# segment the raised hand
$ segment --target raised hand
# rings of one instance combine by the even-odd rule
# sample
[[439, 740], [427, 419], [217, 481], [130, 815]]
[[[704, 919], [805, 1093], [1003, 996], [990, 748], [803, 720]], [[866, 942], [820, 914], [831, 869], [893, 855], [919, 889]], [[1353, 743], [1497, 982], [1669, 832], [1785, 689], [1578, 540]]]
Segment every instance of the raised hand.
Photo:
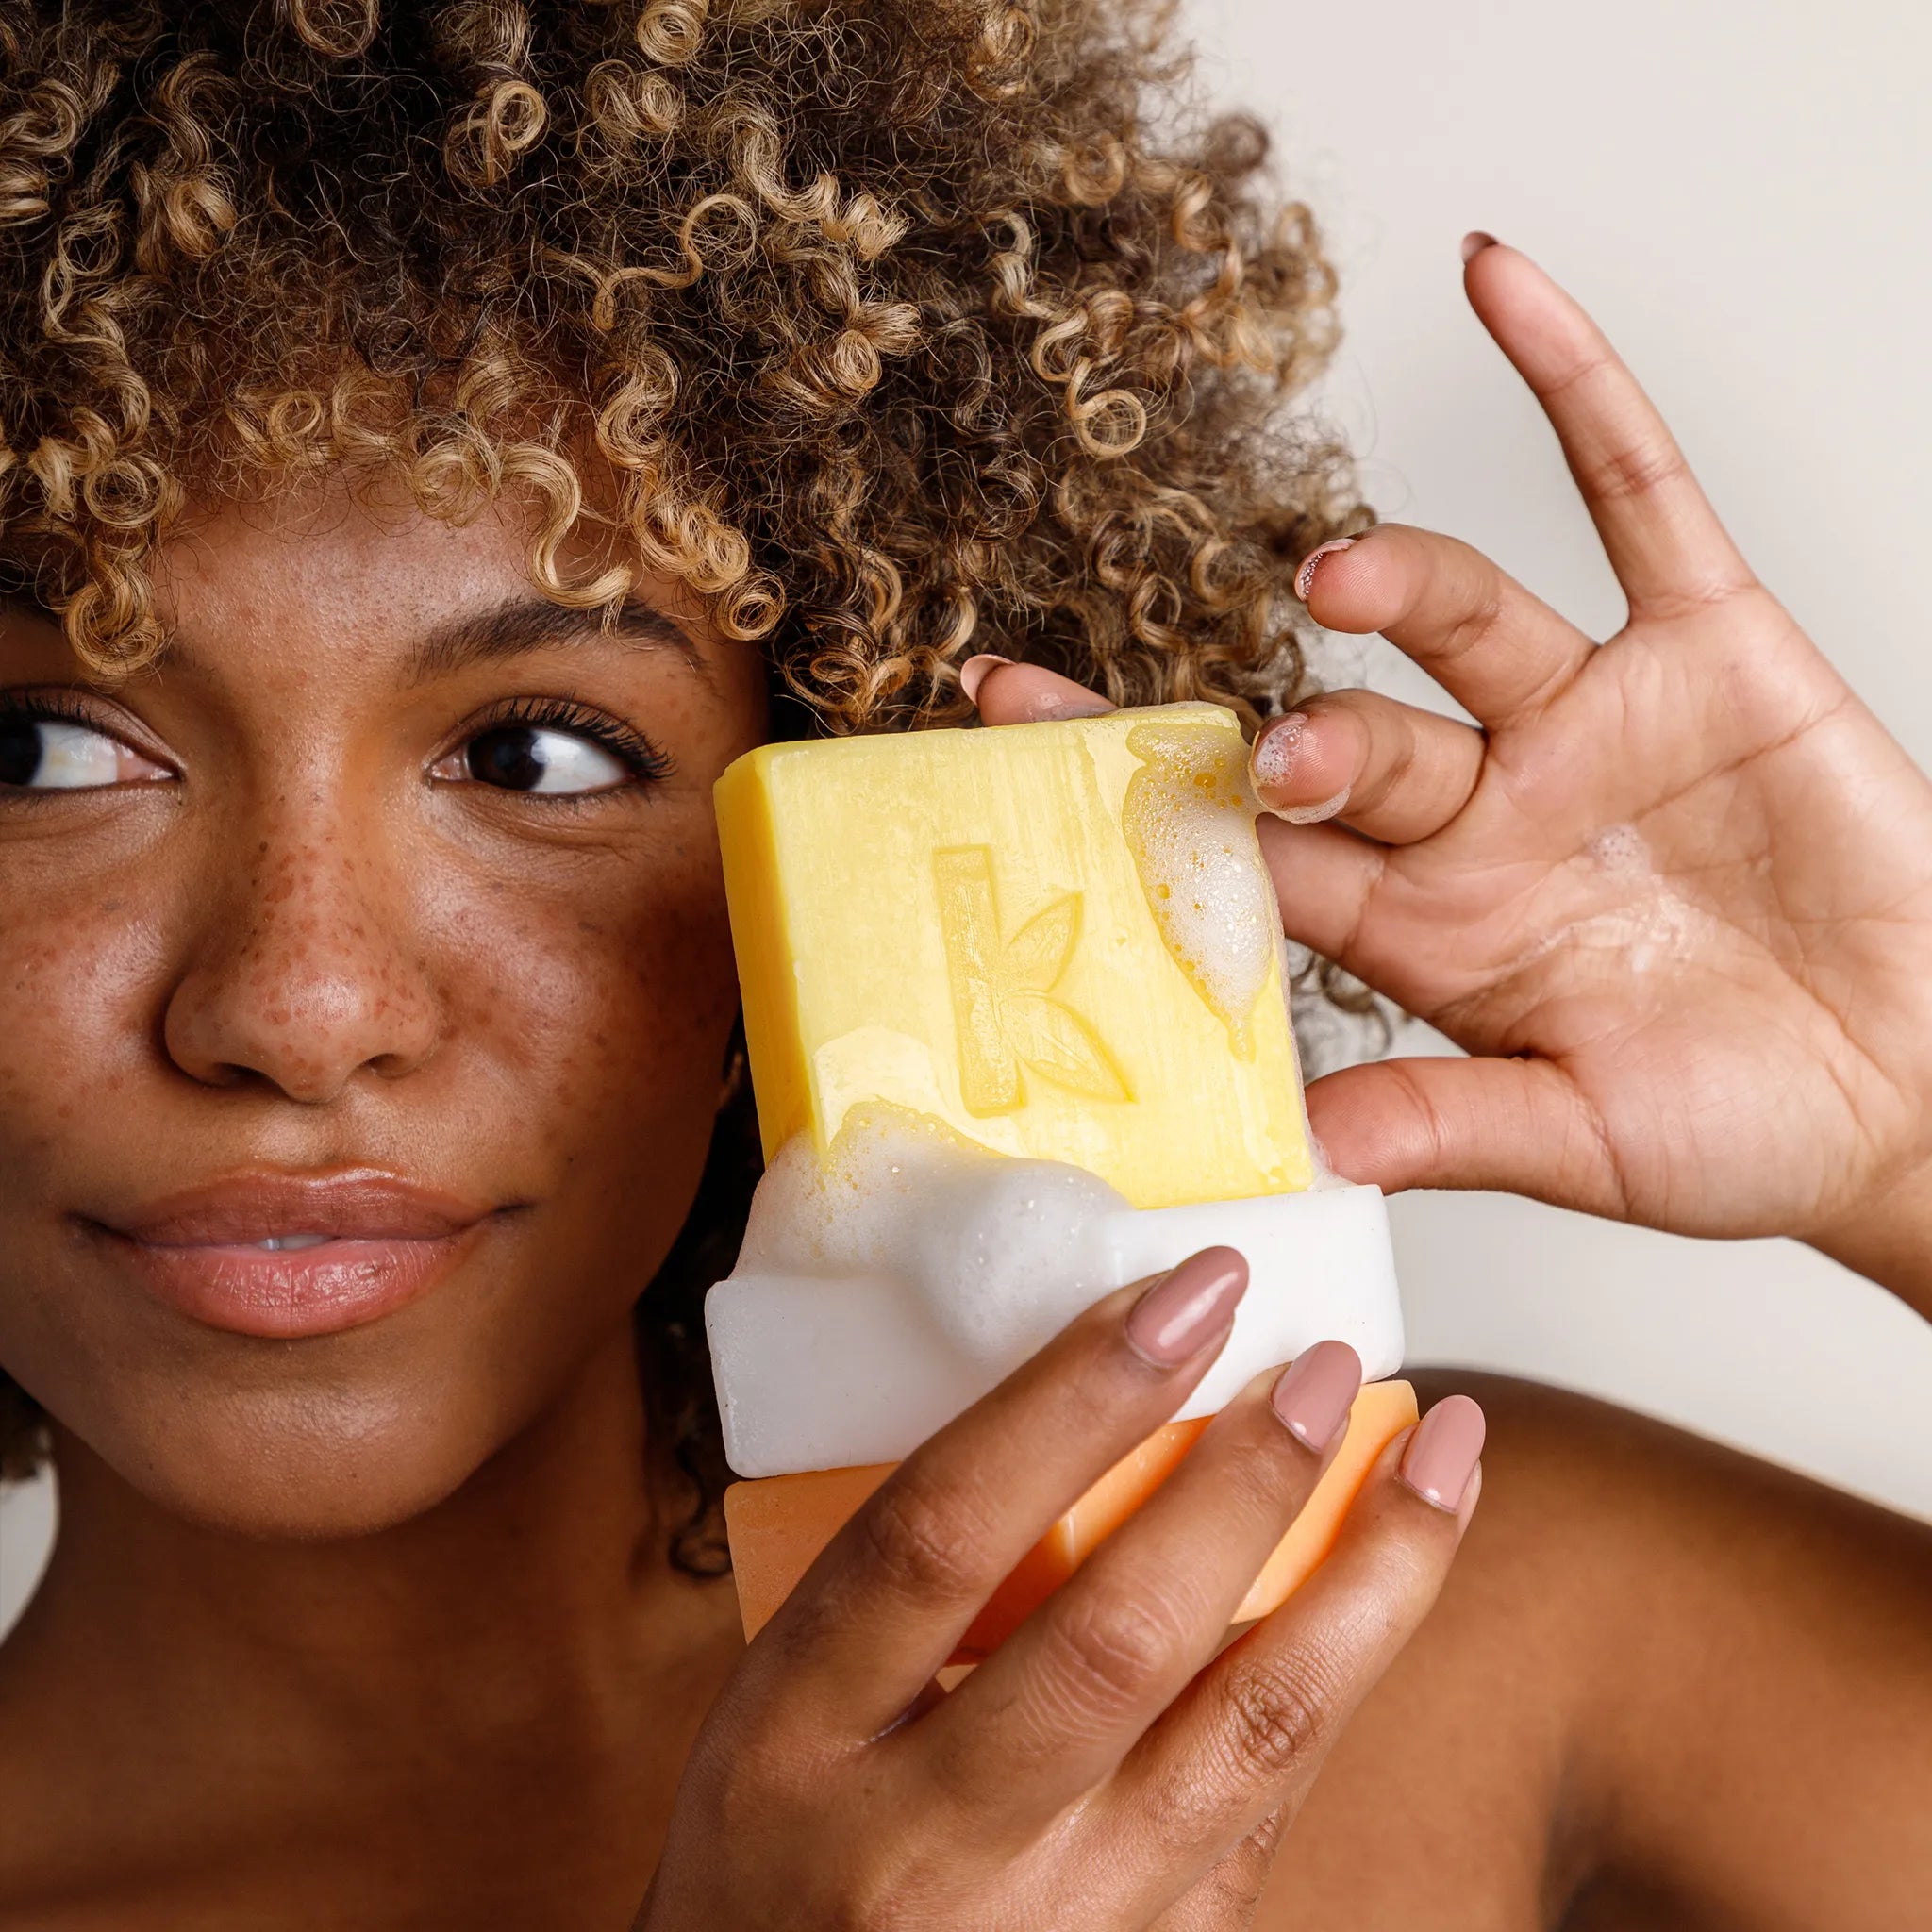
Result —
[[1447, 1034], [1474, 1058], [1398, 1058], [1333, 1074], [1309, 1088], [1310, 1119], [1338, 1171], [1385, 1187], [1491, 1187], [1691, 1234], [1796, 1234], [1921, 1301], [1932, 1296], [1932, 787], [1743, 562], [1639, 386], [1583, 311], [1519, 252], [1491, 244], [1466, 269], [1471, 304], [1547, 411], [1629, 604], [1628, 624], [1598, 645], [1468, 545], [1417, 529], [1389, 525], [1309, 558], [1297, 586], [1318, 621], [1340, 632], [1381, 632], [1430, 673], [1480, 723], [1478, 730], [1359, 690], [1324, 694], [1265, 730], [1254, 749], [1257, 790], [1275, 809], [1330, 822], [1261, 824], [1287, 929]]

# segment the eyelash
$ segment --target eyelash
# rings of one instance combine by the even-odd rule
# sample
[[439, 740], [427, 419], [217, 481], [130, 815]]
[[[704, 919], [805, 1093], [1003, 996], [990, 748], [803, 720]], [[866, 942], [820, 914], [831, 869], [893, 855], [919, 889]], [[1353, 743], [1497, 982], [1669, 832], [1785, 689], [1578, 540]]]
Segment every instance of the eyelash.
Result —
[[[673, 774], [675, 762], [641, 733], [572, 699], [527, 698], [513, 700], [494, 711], [467, 735], [465, 743], [490, 731], [504, 729], [561, 730], [585, 738], [609, 752], [641, 783], [656, 783]], [[67, 724], [112, 738], [120, 738], [83, 701], [69, 692], [56, 691], [32, 694], [0, 693], [0, 726], [51, 723]]]
[[56, 691], [30, 694], [13, 692], [0, 694], [0, 726], [50, 723], [68, 724], [125, 742], [120, 734], [103, 723], [81, 700], [68, 692]]
[[520, 698], [500, 707], [466, 734], [465, 744], [491, 731], [508, 729], [561, 730], [589, 740], [610, 753], [641, 783], [654, 783], [672, 775], [675, 762], [641, 733], [575, 700], [556, 698]]

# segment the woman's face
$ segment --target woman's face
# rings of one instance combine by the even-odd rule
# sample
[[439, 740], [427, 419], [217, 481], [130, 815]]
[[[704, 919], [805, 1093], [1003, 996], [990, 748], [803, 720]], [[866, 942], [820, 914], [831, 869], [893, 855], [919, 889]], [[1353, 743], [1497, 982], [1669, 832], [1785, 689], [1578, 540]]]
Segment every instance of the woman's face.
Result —
[[19, 606], [0, 617], [0, 1364], [132, 1485], [178, 1512], [258, 1534], [342, 1535], [398, 1522], [449, 1494], [613, 1346], [684, 1216], [707, 1151], [737, 998], [710, 806], [711, 782], [764, 728], [757, 655], [639, 604], [614, 634], [540, 598], [526, 577], [527, 532], [508, 510], [458, 530], [405, 509], [366, 510], [339, 491], [281, 508], [216, 510], [162, 558], [163, 613], [174, 638], [159, 668], [107, 695], [87, 684], [52, 622]]

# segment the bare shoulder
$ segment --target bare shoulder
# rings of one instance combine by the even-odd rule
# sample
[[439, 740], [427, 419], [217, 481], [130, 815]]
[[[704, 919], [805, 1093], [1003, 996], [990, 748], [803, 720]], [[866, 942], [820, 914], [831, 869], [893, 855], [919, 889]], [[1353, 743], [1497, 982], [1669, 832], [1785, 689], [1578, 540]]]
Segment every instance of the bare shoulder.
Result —
[[1460, 1387], [1481, 1399], [1491, 1420], [1482, 1505], [1438, 1609], [1349, 1729], [1290, 1838], [1256, 1924], [1260, 1932], [1334, 1923], [1365, 1931], [1570, 1926], [1574, 1932], [1714, 1925], [1863, 1932], [1912, 1923], [1932, 1882], [1932, 1837], [1922, 1822], [1932, 1769], [1932, 1529], [1642, 1418], [1557, 1390], [1460, 1373], [1418, 1376], [1426, 1400]]

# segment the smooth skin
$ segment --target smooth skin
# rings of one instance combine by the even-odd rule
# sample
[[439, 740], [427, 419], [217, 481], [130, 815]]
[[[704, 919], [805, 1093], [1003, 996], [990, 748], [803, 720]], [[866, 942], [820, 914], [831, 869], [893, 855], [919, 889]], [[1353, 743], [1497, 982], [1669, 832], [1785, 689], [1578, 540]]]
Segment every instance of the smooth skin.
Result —
[[[622, 1317], [696, 1172], [724, 1040], [707, 776], [760, 729], [754, 675], [700, 631], [690, 656], [572, 636], [457, 689], [408, 668], [441, 617], [510, 595], [521, 556], [516, 529], [240, 519], [199, 553], [200, 691], [165, 677], [117, 698], [189, 778], [253, 777], [183, 845], [155, 821], [162, 789], [1, 818], [0, 1027], [0, 1187], [15, 1252], [0, 1257], [0, 1353], [62, 1416], [63, 1535], [47, 1585], [0, 1662], [0, 1917], [20, 1925], [592, 1924], [648, 1924], [1258, 1926], [1896, 1926], [1932, 1883], [1918, 1799], [1932, 1707], [1932, 1539], [1919, 1528], [1591, 1404], [1491, 1383], [1483, 1505], [1441, 1582], [1468, 1513], [1431, 1508], [1384, 1458], [1336, 1557], [1303, 1593], [1215, 1657], [1220, 1619], [1321, 1465], [1257, 1385], [1209, 1430], [1180, 1476], [996, 1661], [944, 1695], [928, 1679], [1006, 1560], [1204, 1370], [1215, 1341], [1162, 1369], [1131, 1344], [1131, 1292], [1105, 1302], [907, 1464], [747, 1653], [724, 1586], [686, 1583], [666, 1569]], [[1923, 872], [1898, 824], [1927, 811], [1925, 786], [1877, 727], [1822, 741], [1806, 698], [1830, 673], [1752, 680], [1772, 631], [1724, 647], [1732, 597], [1678, 612], [1677, 698], [1655, 712], [1667, 740], [1696, 696], [1714, 733], [1745, 712], [1757, 757], [1724, 738], [1692, 771], [1622, 741], [1624, 704], [1555, 718], [1630, 641], [1581, 657], [1510, 724], [1486, 715], [1482, 665], [1507, 673], [1556, 621], [1476, 626], [1450, 572], [1376, 582], [1377, 557], [1469, 558], [1442, 539], [1382, 530], [1317, 565], [1310, 608], [1465, 664], [1488, 741], [1349, 695], [1315, 703], [1281, 805], [1352, 793], [1341, 824], [1263, 826], [1290, 921], [1476, 1050], [1438, 1075], [1371, 1068], [1310, 1090], [1317, 1127], [1341, 1170], [1391, 1184], [1501, 1181], [1579, 1201], [1606, 1172], [1706, 1174], [1712, 1198], [1620, 1188], [1588, 1203], [1682, 1227], [1700, 1215], [1805, 1234], [1911, 1293], [1925, 1158], [1902, 1101], [1913, 1063], [1814, 1120], [1767, 1100], [1853, 1063], [1834, 1037], [1932, 1047], [1903, 967], [1932, 946]], [[156, 1374], [137, 1301], [72, 1229], [151, 1175], [154, 1159], [339, 1158], [378, 1134], [386, 1156], [517, 1205], [482, 1265], [397, 1316], [316, 1347], [237, 1349], [180, 1331]], [[481, 707], [562, 684], [659, 741], [682, 776], [645, 801], [588, 807], [565, 847], [534, 801], [437, 792], [425, 780]], [[1605, 477], [1671, 489], [1669, 465], [1640, 460], [1648, 408], [1615, 365], [1562, 381], [1594, 332], [1520, 255], [1490, 249], [1469, 270], [1477, 308]], [[1778, 813], [1840, 859], [1886, 867], [1823, 938], [1795, 887], [1705, 903], [1699, 882], [1784, 866]], [[1662, 946], [1651, 974], [1610, 972], [1592, 919], [1647, 915], [1693, 939], [1727, 907], [1765, 945]], [[48, 626], [0, 625], [0, 684], [77, 682]], [[989, 721], [1094, 699], [981, 664]], [[1732, 1141], [1755, 1119], [1768, 1157], [1833, 1177], [1780, 1209]], [[1646, 1091], [1591, 1042], [1677, 1042]], [[1628, 486], [1591, 503], [1619, 532], [1655, 499]], [[206, 1033], [157, 1024], [191, 984]], [[1784, 948], [1766, 908], [1786, 902], [1813, 949]], [[1811, 779], [1783, 778], [1785, 744], [1816, 748]], [[1745, 986], [1777, 1024], [1717, 1011]], [[1594, 1165], [1579, 1107], [1615, 1124]], [[48, 1002], [88, 1050], [63, 1053]]]

